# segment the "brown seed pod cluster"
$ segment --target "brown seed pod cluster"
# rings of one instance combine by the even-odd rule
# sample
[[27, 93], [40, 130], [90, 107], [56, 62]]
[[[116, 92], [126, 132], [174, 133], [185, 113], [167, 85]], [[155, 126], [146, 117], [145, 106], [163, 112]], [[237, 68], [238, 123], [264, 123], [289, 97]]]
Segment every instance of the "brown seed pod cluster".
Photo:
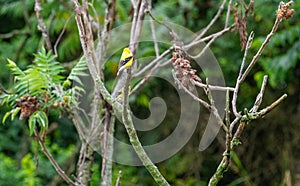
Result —
[[288, 19], [293, 16], [293, 15], [295, 11], [294, 9], [289, 9], [293, 2], [294, 1], [290, 1], [287, 3], [285, 3], [281, 1], [278, 8], [277, 13], [277, 18], [281, 20], [284, 19]]
[[26, 95], [20, 98], [21, 99], [16, 99], [16, 102], [19, 107], [21, 107], [21, 113], [19, 119], [21, 120], [26, 118], [33, 114], [33, 113], [39, 109], [40, 105], [36, 96], [30, 97], [32, 96]]
[[241, 51], [245, 50], [245, 49], [247, 42], [248, 35], [247, 30], [247, 23], [248, 15], [254, 11], [254, 1], [250, 1], [248, 5], [247, 6], [245, 5], [241, 7], [244, 9], [244, 13], [241, 12], [243, 11], [239, 11], [239, 4], [237, 3], [235, 4], [233, 9], [235, 26], [234, 25], [234, 30], [239, 32], [240, 38]]
[[171, 61], [175, 70], [175, 74], [177, 78], [182, 84], [182, 85], [186, 87], [190, 90], [193, 90], [194, 86], [193, 85], [193, 81], [202, 82], [200, 78], [196, 75], [196, 70], [192, 68], [189, 61], [187, 55], [182, 51], [178, 50], [174, 52], [173, 52], [172, 56]]

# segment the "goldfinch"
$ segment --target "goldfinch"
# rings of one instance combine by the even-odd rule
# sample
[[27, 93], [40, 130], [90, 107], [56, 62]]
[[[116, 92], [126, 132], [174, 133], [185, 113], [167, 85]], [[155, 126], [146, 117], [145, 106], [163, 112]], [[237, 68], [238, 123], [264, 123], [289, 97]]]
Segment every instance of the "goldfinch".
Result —
[[119, 65], [119, 69], [117, 74], [118, 76], [120, 72], [125, 69], [129, 67], [133, 64], [133, 55], [129, 48], [124, 48], [123, 51], [123, 53], [122, 53]]

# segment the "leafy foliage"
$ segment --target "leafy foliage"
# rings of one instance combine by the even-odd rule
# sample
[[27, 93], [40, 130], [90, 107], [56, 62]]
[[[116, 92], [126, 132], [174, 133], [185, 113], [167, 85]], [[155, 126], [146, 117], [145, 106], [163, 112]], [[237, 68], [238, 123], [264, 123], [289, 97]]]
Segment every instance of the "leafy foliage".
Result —
[[85, 70], [86, 72], [87, 68], [85, 61], [85, 59], [86, 58], [82, 57], [81, 58], [74, 68], [73, 67], [69, 75], [63, 84], [65, 88], [65, 86], [70, 86], [72, 80], [73, 81], [74, 81], [81, 85], [83, 85], [81, 80], [80, 80], [79, 76], [88, 76], [88, 74], [84, 72]]
[[36, 123], [38, 123], [42, 131], [42, 132], [46, 132], [45, 131], [48, 127], [48, 118], [45, 112], [41, 111], [37, 111], [33, 113], [30, 117], [28, 122], [30, 131], [30, 135], [32, 135], [35, 127], [36, 125]]
[[6, 156], [2, 153], [0, 153], [0, 163], [1, 161], [0, 168], [2, 173], [0, 175], [0, 185], [6, 186], [15, 185], [29, 185], [27, 186], [39, 185], [39, 184], [41, 180], [40, 179], [36, 177], [35, 170], [35, 166], [34, 161], [30, 158], [32, 154], [28, 154], [23, 157], [21, 161], [21, 165], [18, 169], [17, 163], [15, 160], [7, 156]]
[[57, 56], [52, 55], [51, 51], [47, 52], [43, 47], [38, 54], [34, 54], [35, 58], [32, 65], [29, 66], [27, 70], [21, 70], [13, 61], [8, 59], [8, 66], [15, 77], [15, 83], [14, 87], [15, 91], [13, 94], [6, 94], [2, 96], [2, 104], [8, 103], [14, 107], [14, 108], [5, 114], [2, 121], [4, 123], [7, 118], [11, 115], [12, 121], [21, 110], [20, 120], [29, 116], [28, 124], [30, 131], [30, 135], [32, 135], [37, 123], [43, 133], [48, 127], [48, 118], [47, 114], [51, 108], [63, 110], [62, 109], [74, 106], [77, 106], [80, 93], [85, 90], [78, 86], [71, 87], [72, 81], [74, 81], [82, 85], [82, 83], [79, 77], [88, 75], [84, 72], [87, 68], [83, 57], [71, 71], [67, 78], [61, 75], [64, 70], [60, 63], [55, 60]]

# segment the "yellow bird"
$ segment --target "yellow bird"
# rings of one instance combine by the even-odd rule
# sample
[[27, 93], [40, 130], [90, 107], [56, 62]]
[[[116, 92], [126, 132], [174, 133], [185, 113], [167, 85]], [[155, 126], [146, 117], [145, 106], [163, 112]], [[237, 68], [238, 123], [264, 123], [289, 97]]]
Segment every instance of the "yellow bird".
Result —
[[122, 53], [119, 65], [119, 69], [117, 74], [118, 76], [120, 72], [125, 69], [129, 67], [133, 64], [133, 55], [129, 48], [124, 48], [123, 51], [123, 53]]

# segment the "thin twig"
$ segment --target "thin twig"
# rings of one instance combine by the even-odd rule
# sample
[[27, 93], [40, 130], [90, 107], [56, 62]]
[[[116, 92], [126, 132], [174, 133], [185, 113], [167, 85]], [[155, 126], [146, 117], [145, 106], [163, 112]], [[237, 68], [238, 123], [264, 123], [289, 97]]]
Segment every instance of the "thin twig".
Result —
[[[238, 124], [240, 125], [238, 126], [235, 133], [234, 134], [233, 138], [234, 140], [239, 139], [241, 135], [244, 130], [245, 126], [249, 123], [246, 121], [242, 121]], [[235, 142], [233, 141], [232, 147], [236, 146]]]
[[245, 71], [240, 79], [241, 82], [244, 81], [244, 80], [247, 76], [253, 67], [256, 63], [258, 59], [261, 55], [263, 51], [273, 35], [274, 35], [278, 28], [278, 26], [281, 21], [282, 20], [277, 17], [276, 18], [276, 19], [272, 29], [270, 33], [269, 33], [259, 49], [256, 54], [253, 58], [249, 65]]
[[[231, 127], [230, 126], [230, 93], [228, 89], [226, 92], [226, 101], [225, 116], [225, 123], [227, 128]], [[231, 130], [229, 130], [228, 133], [231, 137]]]
[[263, 79], [262, 86], [261, 84], [261, 89], [259, 93], [256, 98], [255, 102], [253, 106], [250, 110], [250, 112], [256, 112], [261, 104], [262, 102], [263, 97], [267, 83], [268, 77], [266, 74]]
[[119, 169], [118, 175], [115, 186], [119, 186], [121, 181], [122, 173], [121, 169], [120, 171]]
[[[106, 13], [105, 15], [104, 24], [102, 30], [100, 30], [100, 28], [101, 26], [99, 21], [97, 21], [99, 25], [98, 32], [98, 41], [96, 49], [97, 63], [100, 69], [103, 69], [104, 67], [105, 55], [106, 57], [108, 43], [110, 38], [110, 34], [114, 24], [116, 11], [116, 0], [109, 0], [107, 3]], [[97, 13], [96, 9], [95, 11], [95, 15]], [[103, 72], [101, 71], [100, 71], [101, 73]], [[102, 73], [101, 76], [103, 75]]]
[[229, 27], [222, 29], [222, 30], [210, 35], [203, 38], [199, 40], [193, 41], [188, 44], [184, 45], [183, 48], [185, 50], [187, 50], [192, 47], [196, 45], [200, 44], [209, 40], [216, 37], [216, 38], [221, 36], [232, 29], [234, 26], [234, 24]]
[[194, 46], [202, 43], [209, 40], [212, 41], [210, 40], [214, 40], [221, 36], [225, 33], [229, 31], [232, 28], [233, 28], [234, 25], [233, 25], [230, 27], [228, 27], [220, 31], [210, 35], [202, 39], [194, 41], [182, 47], [186, 50], [189, 49]]
[[282, 95], [279, 99], [278, 99], [275, 101], [270, 105], [263, 109], [258, 112], [257, 117], [255, 117], [255, 119], [260, 118], [264, 116], [268, 113], [273, 109], [279, 105], [283, 100], [287, 98], [287, 94]]
[[263, 109], [258, 112], [250, 113], [246, 113], [241, 117], [240, 124], [234, 135], [234, 138], [238, 138], [241, 136], [241, 132], [242, 134], [244, 128], [247, 124], [248, 123], [253, 120], [259, 119], [263, 117], [268, 113], [282, 102], [287, 96], [287, 94], [285, 94], [280, 97], [280, 98], [275, 101], [270, 105]]
[[69, 22], [71, 18], [70, 16], [66, 21], [61, 32], [58, 37], [55, 43], [54, 48], [54, 54], [57, 56], [58, 55], [57, 50], [58, 45], [62, 37], [65, 32], [67, 25]]
[[232, 91], [230, 92], [234, 91], [234, 88], [232, 87], [225, 87], [212, 85], [208, 85], [203, 83], [201, 83], [197, 81], [192, 80], [194, 85], [199, 87], [202, 88], [209, 88], [210, 90], [225, 91]]
[[150, 69], [154, 67], [152, 66], [155, 66], [156, 63], [160, 63], [158, 62], [160, 61], [169, 54], [173, 51], [174, 47], [173, 46], [171, 47], [165, 51], [152, 61], [150, 62], [144, 67], [132, 76], [135, 77], [137, 77], [141, 75]]
[[[160, 56], [159, 55], [159, 50], [158, 43], [157, 41], [155, 28], [154, 21], [150, 21], [150, 25], [152, 37], [154, 45], [155, 53], [156, 53], [156, 57]], [[150, 13], [152, 9], [151, 5], [151, 3], [152, 5], [151, 0], [148, 1], [150, 1], [148, 6], [148, 10], [147, 10], [150, 14], [151, 16], [151, 13]]]
[[60, 167], [46, 146], [43, 139], [40, 136], [40, 134], [36, 128], [35, 127], [34, 131], [36, 138], [38, 141], [41, 147], [43, 152], [49, 160], [55, 169], [58, 174], [69, 184], [75, 186], [75, 184], [65, 173]]
[[248, 51], [250, 48], [251, 47], [254, 35], [254, 34], [255, 33], [251, 32], [248, 38], [242, 62], [239, 73], [234, 90], [233, 96], [232, 99], [232, 109], [235, 116], [238, 117], [239, 115], [238, 111], [237, 113], [236, 101], [237, 103], [237, 98], [239, 90], [239, 88], [242, 82], [241, 79], [243, 72], [243, 71], [245, 64], [248, 52]]
[[223, 0], [223, 1], [218, 10], [216, 14], [212, 20], [210, 22], [201, 32], [194, 40], [195, 41], [196, 41], [202, 38], [211, 27], [216, 21], [220, 16], [224, 9], [224, 6], [227, 0]]
[[35, 5], [34, 9], [36, 13], [36, 15], [38, 22], [38, 31], [39, 29], [42, 33], [43, 38], [44, 38], [46, 45], [46, 49], [51, 51], [52, 47], [48, 31], [46, 26], [41, 15], [41, 11], [42, 9], [41, 4], [41, 0], [35, 0]]
[[248, 38], [247, 43], [245, 49], [244, 55], [242, 61], [242, 62], [239, 73], [238, 78], [238, 80], [240, 80], [243, 73], [244, 68], [247, 57], [248, 51], [250, 48], [252, 44], [254, 36], [254, 32], [251, 32]]
[[172, 74], [176, 84], [178, 84], [179, 88], [181, 88], [187, 93], [196, 101], [197, 101], [202, 105], [209, 110], [211, 110], [212, 109], [210, 104], [196, 96], [195, 94], [190, 91], [180, 82], [176, 76], [174, 71], [172, 71]]
[[137, 41], [135, 35], [136, 35], [136, 31], [141, 31], [137, 29], [137, 24], [140, 23], [139, 12], [141, 5], [143, 1], [144, 0], [138, 0], [138, 2], [133, 6], [135, 6], [134, 9], [133, 19], [131, 24], [132, 24], [131, 28], [130, 37], [130, 47], [129, 47], [131, 51], [135, 51], [136, 47], [133, 45], [135, 45], [135, 41]]
[[192, 58], [195, 59], [199, 59], [206, 51], [215, 40], [217, 37], [213, 37], [205, 46], [201, 51], [200, 53], [194, 56], [192, 55], [188, 55]]
[[32, 23], [31, 23], [28, 9], [26, 4], [26, 0], [22, 0], [22, 4], [23, 8], [22, 6], [23, 12], [23, 14], [24, 20], [27, 26], [30, 28], [32, 27]]
[[[94, 45], [94, 43], [92, 39], [92, 35], [90, 26], [87, 25], [91, 24], [88, 21], [87, 9], [85, 9], [79, 4], [78, 0], [72, 0], [75, 6], [75, 17], [78, 28], [80, 40], [83, 51], [86, 58], [86, 62], [90, 73], [94, 81], [100, 80], [99, 77], [95, 60]], [[87, 4], [86, 7], [84, 8], [87, 8]], [[84, 17], [84, 22], [83, 20]]]
[[12, 31], [8, 33], [0, 34], [0, 39], [8, 39], [14, 37], [16, 35], [25, 35], [29, 34], [29, 32], [25, 30], [12, 30]]
[[235, 126], [240, 120], [241, 116], [239, 116], [235, 118], [230, 124], [230, 128], [229, 129], [232, 134], [232, 132]]
[[[225, 145], [226, 143], [224, 154], [223, 152], [223, 157], [216, 171], [212, 177], [211, 178], [208, 185], [211, 186], [212, 186], [216, 185], [223, 176], [224, 173], [226, 172], [230, 162], [230, 153], [232, 149], [231, 148], [231, 143], [232, 135], [230, 130], [226, 132], [226, 136]], [[225, 108], [226, 115], [225, 122], [226, 120], [226, 125], [228, 128], [230, 124], [230, 120], [229, 116], [230, 112], [229, 106], [230, 104], [229, 91], [227, 91], [226, 96], [226, 110]]]
[[229, 0], [229, 3], [228, 3], [226, 16], [224, 28], [227, 28], [228, 27], [229, 19], [231, 11], [232, 0]]
[[155, 26], [153, 21], [150, 21], [150, 25], [151, 29], [152, 37], [154, 45], [154, 46], [156, 57], [159, 57], [159, 49], [157, 40], [155, 32]]
[[153, 67], [144, 77], [137, 85], [136, 84], [131, 92], [130, 90], [130, 95], [134, 94], [137, 90], [141, 88], [149, 79], [153, 73], [155, 69]]
[[211, 111], [213, 115], [214, 115], [217, 120], [217, 122], [219, 125], [220, 126], [221, 126], [226, 133], [227, 133], [229, 129], [227, 127], [224, 123], [218, 112], [217, 108], [215, 106], [215, 102], [212, 94], [211, 89], [208, 88], [209, 82], [207, 77], [206, 81], [207, 85], [207, 95], [210, 102], [211, 107]]

